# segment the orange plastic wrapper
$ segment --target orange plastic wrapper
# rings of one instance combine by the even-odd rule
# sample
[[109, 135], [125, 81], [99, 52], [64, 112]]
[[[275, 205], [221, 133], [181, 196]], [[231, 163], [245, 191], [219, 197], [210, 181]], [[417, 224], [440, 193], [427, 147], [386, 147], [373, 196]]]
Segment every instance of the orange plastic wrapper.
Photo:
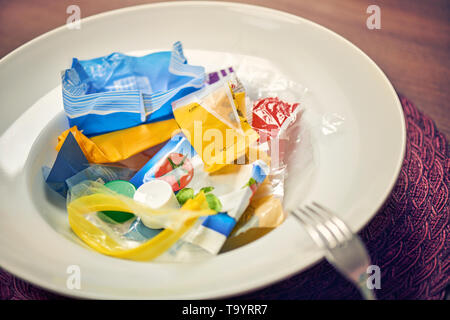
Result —
[[134, 127], [116, 131], [88, 138], [75, 126], [63, 132], [58, 138], [58, 144], [55, 148], [58, 152], [70, 131], [75, 138], [81, 149], [90, 163], [113, 163], [125, 160], [141, 152], [164, 142], [170, 139], [172, 135], [179, 131], [179, 127], [174, 119], [141, 125]]

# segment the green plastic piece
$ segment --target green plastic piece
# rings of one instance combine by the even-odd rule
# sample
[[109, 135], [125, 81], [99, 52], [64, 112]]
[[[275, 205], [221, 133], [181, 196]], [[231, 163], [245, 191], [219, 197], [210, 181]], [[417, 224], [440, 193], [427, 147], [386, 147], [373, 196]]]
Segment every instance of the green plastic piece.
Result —
[[[116, 180], [105, 183], [105, 186], [115, 192], [130, 198], [133, 198], [136, 190], [135, 186], [129, 182], [124, 180]], [[111, 223], [122, 223], [131, 219], [136, 216], [132, 213], [117, 211], [102, 211], [97, 214], [99, 218], [106, 222]]]

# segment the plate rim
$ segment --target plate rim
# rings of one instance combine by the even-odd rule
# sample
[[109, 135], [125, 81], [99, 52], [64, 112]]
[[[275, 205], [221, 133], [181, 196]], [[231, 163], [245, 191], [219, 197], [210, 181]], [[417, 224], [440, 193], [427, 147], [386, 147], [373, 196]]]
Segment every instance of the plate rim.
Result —
[[[406, 126], [404, 112], [398, 95], [389, 79], [381, 68], [361, 49], [353, 43], [338, 33], [315, 22], [288, 12], [263, 6], [243, 3], [206, 1], [179, 1], [175, 2], [161, 2], [137, 5], [111, 10], [92, 15], [81, 19], [81, 23], [114, 15], [118, 13], [132, 12], [142, 8], [157, 7], [167, 7], [200, 6], [209, 7], [213, 6], [220, 7], [231, 7], [253, 9], [259, 10], [301, 21], [323, 31], [344, 42], [363, 57], [381, 74], [394, 97], [401, 122], [401, 150], [394, 169], [395, 174], [392, 178], [375, 210], [367, 217], [361, 225], [357, 227], [355, 233], [358, 232], [368, 224], [378, 212], [385, 203], [392, 191], [398, 179], [406, 152]], [[20, 267], [13, 270], [2, 258], [1, 268], [15, 276], [38, 287], [58, 295], [62, 295], [67, 297], [97, 299], [122, 299], [113, 294], [110, 295], [100, 294], [90, 291], [84, 291], [70, 290], [66, 288], [62, 291], [60, 286], [54, 285], [47, 281], [40, 281], [40, 278], [34, 276], [21, 269]], [[317, 258], [313, 259], [301, 269], [287, 273], [282, 276], [274, 276], [268, 281], [263, 281], [254, 285], [247, 285], [247, 287], [238, 291], [226, 290], [216, 290], [213, 295], [207, 297], [206, 299], [211, 299], [224, 298], [246, 294], [282, 281], [294, 275], [302, 272], [306, 269], [320, 262], [323, 258], [323, 254], [316, 254]], [[30, 46], [55, 34], [64, 31], [67, 25], [63, 24], [32, 39], [13, 50], [0, 59], [0, 66], [8, 62], [8, 60], [25, 50]], [[205, 299], [203, 295], [189, 295], [188, 299]], [[134, 297], [129, 299], [149, 299], [145, 297]]]

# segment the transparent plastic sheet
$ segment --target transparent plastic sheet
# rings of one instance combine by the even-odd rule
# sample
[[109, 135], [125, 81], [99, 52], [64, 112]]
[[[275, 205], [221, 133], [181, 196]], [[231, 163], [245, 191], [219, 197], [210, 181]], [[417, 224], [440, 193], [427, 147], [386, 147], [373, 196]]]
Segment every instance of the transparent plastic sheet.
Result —
[[[306, 132], [302, 130], [302, 126], [300, 124], [302, 115], [304, 110], [302, 106], [298, 106], [290, 115], [279, 129], [280, 130], [275, 130], [276, 134], [269, 134], [265, 136], [271, 138], [266, 141], [268, 148], [271, 158], [270, 179], [272, 187], [272, 194], [282, 200], [284, 196], [284, 183], [287, 167], [287, 161], [289, 154], [296, 151], [295, 145], [305, 138]], [[304, 165], [314, 165], [313, 159], [311, 157], [310, 161]], [[308, 153], [313, 150], [307, 149], [301, 151]]]
[[229, 82], [236, 104], [237, 112], [240, 117], [246, 117], [247, 113], [246, 108], [246, 101], [245, 103], [246, 96], [245, 89], [242, 83], [236, 75], [232, 67], [228, 67], [228, 68], [213, 72], [207, 74], [206, 84], [210, 86], [225, 79]]
[[[335, 113], [325, 113], [316, 109], [307, 95], [304, 109], [301, 117], [298, 122], [294, 125], [293, 130], [292, 138], [288, 140], [286, 145], [287, 155], [285, 162], [287, 166], [286, 172], [284, 178], [284, 188], [283, 207], [290, 210], [297, 207], [305, 197], [311, 187], [310, 184], [313, 180], [320, 155], [316, 146], [320, 144], [329, 144], [335, 136], [345, 131], [345, 119], [342, 115]], [[297, 176], [301, 179], [302, 183], [296, 183]]]
[[[274, 70], [261, 68], [253, 64], [249, 64], [244, 61], [236, 67], [236, 74], [244, 85], [247, 96], [247, 109], [246, 116], [249, 122], [259, 135], [258, 147], [267, 152], [271, 159], [269, 179], [271, 187], [266, 193], [282, 200], [284, 195], [284, 180], [287, 173], [287, 156], [293, 152], [298, 141], [306, 139], [306, 131], [302, 129], [305, 125], [300, 125], [301, 119], [306, 106], [304, 102], [309, 90], [304, 86], [291, 80]], [[312, 157], [304, 164], [311, 166], [315, 164]], [[312, 154], [311, 144], [303, 152]]]
[[128, 181], [136, 172], [136, 170], [121, 167], [98, 165], [91, 165], [91, 166], [81, 171], [69, 178], [65, 181], [69, 189], [80, 183], [84, 181], [95, 181], [99, 182], [103, 184], [111, 181], [118, 180], [123, 180]]
[[234, 92], [246, 92], [244, 103], [245, 117], [254, 130], [258, 133], [259, 137], [258, 143], [251, 145], [256, 149], [266, 152], [271, 159], [271, 172], [270, 177], [273, 187], [273, 194], [282, 200], [284, 192], [283, 178], [286, 167], [285, 157], [287, 150], [285, 150], [289, 137], [298, 134], [298, 123], [304, 109], [303, 101], [308, 92], [307, 88], [300, 84], [290, 80], [273, 70], [258, 67], [243, 60], [236, 68], [230, 67], [207, 74], [207, 81], [212, 86], [216, 85], [222, 81], [227, 80], [231, 82]]
[[[246, 115], [249, 122], [260, 136], [258, 148], [266, 150], [271, 159], [269, 179], [256, 192], [249, 206], [235, 227], [224, 245], [222, 252], [228, 251], [249, 243], [266, 234], [284, 221], [286, 213], [282, 208], [287, 208], [288, 202], [295, 203], [302, 199], [314, 174], [317, 165], [316, 152], [314, 145], [329, 136], [338, 132], [344, 121], [343, 117], [337, 114], [326, 114], [315, 108], [311, 98], [312, 93], [304, 86], [289, 79], [275, 70], [261, 68], [255, 64], [247, 63], [245, 59], [240, 64], [226, 69], [231, 73], [235, 73], [245, 87], [246, 96]], [[288, 188], [285, 183], [288, 177], [294, 174], [302, 180], [291, 181]], [[289, 190], [289, 198], [285, 197], [287, 188]]]
[[[179, 210], [155, 210], [111, 190], [101, 183], [94, 181], [84, 181], [70, 188], [67, 200], [67, 207], [70, 226], [77, 236], [93, 249], [104, 254], [121, 258], [143, 261], [153, 259], [160, 255], [173, 245], [185, 232], [194, 225], [198, 217], [211, 215], [217, 212], [210, 210], [204, 193], [200, 191], [195, 198], [188, 200]], [[97, 215], [101, 211], [128, 212], [134, 214], [137, 218], [125, 223], [115, 223], [106, 221]], [[141, 221], [146, 221], [151, 224], [157, 224], [163, 226], [164, 230], [150, 231], [146, 234], [135, 227]]]
[[[269, 177], [257, 192], [251, 202], [224, 245], [223, 252], [238, 248], [255, 240], [263, 236], [281, 224], [286, 219], [285, 202], [285, 180], [289, 174], [294, 174], [301, 178], [296, 179], [297, 184], [295, 187], [299, 192], [295, 194], [297, 203], [301, 198], [309, 181], [315, 169], [314, 153], [313, 146], [310, 134], [310, 126], [303, 119], [303, 114], [307, 111], [302, 108], [290, 126], [280, 132], [278, 136], [269, 141], [269, 153], [272, 157]], [[279, 158], [274, 157], [275, 152], [279, 153]], [[279, 144], [274, 147], [274, 140]], [[302, 185], [302, 189], [297, 187]]]

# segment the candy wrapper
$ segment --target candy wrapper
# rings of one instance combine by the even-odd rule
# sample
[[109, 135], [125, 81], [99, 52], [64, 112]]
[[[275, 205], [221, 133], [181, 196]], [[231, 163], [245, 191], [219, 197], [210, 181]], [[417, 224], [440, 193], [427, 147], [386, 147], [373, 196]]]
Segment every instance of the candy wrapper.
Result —
[[[236, 72], [245, 86], [247, 110], [246, 115], [252, 127], [259, 135], [258, 147], [266, 151], [270, 158], [270, 171], [269, 178], [264, 185], [260, 187], [223, 247], [223, 251], [234, 249], [257, 239], [272, 230], [284, 221], [286, 214], [283, 207], [285, 192], [285, 181], [290, 172], [302, 177], [301, 181], [296, 180], [298, 185], [306, 185], [310, 175], [314, 173], [314, 153], [310, 134], [313, 126], [322, 126], [316, 121], [304, 121], [303, 113], [316, 113], [316, 118], [323, 118], [320, 113], [307, 107], [307, 88], [286, 78], [279, 73], [269, 68], [261, 68], [254, 64], [242, 62], [237, 68], [226, 68], [207, 76], [208, 82], [219, 81], [218, 78], [237, 77]], [[296, 187], [297, 191], [295, 195], [297, 202], [305, 193], [305, 188], [300, 189]]]
[[69, 121], [70, 128], [75, 126], [87, 136], [92, 136], [139, 125], [173, 118], [171, 102], [199, 89], [203, 86], [205, 77], [204, 68], [187, 64], [180, 42], [176, 42], [171, 52], [158, 52], [141, 57], [133, 57], [118, 53], [90, 60], [79, 60], [74, 57], [71, 69], [65, 70], [62, 75], [62, 84], [64, 109]]
[[252, 127], [259, 133], [261, 141], [269, 141], [276, 137], [280, 138], [282, 135], [296, 119], [299, 108], [299, 104], [298, 102], [290, 104], [276, 97], [266, 97], [258, 100], [254, 102], [252, 110]]
[[247, 207], [253, 194], [268, 175], [268, 166], [260, 159], [249, 165], [228, 165], [212, 174], [207, 172], [200, 157], [183, 134], [177, 134], [129, 181], [138, 188], [146, 183], [155, 179], [160, 179], [169, 183], [172, 187], [180, 204], [193, 197], [199, 192], [203, 191], [206, 195], [207, 201], [210, 208], [220, 213], [199, 221], [193, 229], [183, 237], [184, 241], [196, 245], [213, 254], [217, 254], [228, 236]]
[[[79, 238], [92, 248], [101, 253], [116, 257], [140, 261], [146, 261], [156, 258], [172, 246], [184, 234], [194, 225], [198, 217], [212, 215], [217, 211], [210, 210], [204, 193], [200, 191], [195, 198], [187, 200], [181, 209], [175, 210], [156, 210], [137, 202], [126, 196], [117, 193], [98, 182], [92, 181], [86, 181], [73, 186], [70, 190], [67, 202], [68, 217], [71, 228]], [[109, 222], [99, 216], [99, 212], [105, 211], [120, 213], [125, 212], [135, 215], [137, 219], [122, 223]], [[142, 219], [164, 226], [164, 230], [158, 230], [146, 234], [136, 227]]]

